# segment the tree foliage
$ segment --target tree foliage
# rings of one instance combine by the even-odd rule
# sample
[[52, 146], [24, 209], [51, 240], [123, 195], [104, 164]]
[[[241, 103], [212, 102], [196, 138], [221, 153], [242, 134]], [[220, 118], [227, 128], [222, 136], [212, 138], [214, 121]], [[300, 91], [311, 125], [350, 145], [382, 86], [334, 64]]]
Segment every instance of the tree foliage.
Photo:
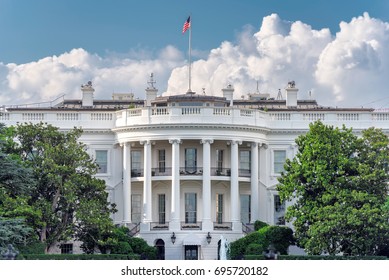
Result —
[[244, 255], [253, 255], [263, 254], [266, 249], [271, 245], [281, 254], [286, 255], [288, 251], [289, 246], [294, 244], [293, 232], [290, 228], [283, 226], [273, 226], [265, 225], [262, 221], [259, 225], [264, 225], [257, 231], [252, 232], [247, 235], [246, 236], [235, 241], [230, 243], [230, 259], [242, 259]]
[[319, 121], [311, 125], [308, 133], [297, 138], [298, 152], [293, 160], [286, 160], [285, 171], [279, 180], [278, 192], [282, 200], [289, 200], [293, 202], [287, 210], [286, 219], [293, 222], [296, 237], [299, 245], [311, 254], [327, 253], [332, 255], [340, 253], [352, 255], [374, 255], [378, 253], [388, 240], [388, 225], [389, 211], [384, 207], [388, 197], [388, 180], [389, 144], [388, 137], [380, 130], [372, 128], [363, 131], [361, 137], [354, 135], [351, 129], [340, 129], [325, 125]]
[[85, 234], [93, 234], [93, 229], [101, 230], [112, 224], [109, 216], [114, 210], [114, 205], [110, 205], [107, 201], [107, 195], [104, 181], [93, 177], [97, 171], [97, 165], [87, 152], [85, 145], [77, 141], [82, 133], [81, 129], [75, 128], [67, 132], [61, 132], [58, 128], [42, 123], [37, 124], [20, 124], [15, 127], [10, 137], [17, 140], [8, 145], [8, 149], [19, 156], [32, 170], [36, 183], [34, 188], [29, 191], [29, 199], [27, 203], [41, 215], [40, 220], [31, 221], [31, 226], [35, 228], [39, 235], [39, 239], [47, 244], [47, 249], [59, 242], [68, 240], [73, 237], [82, 239]]

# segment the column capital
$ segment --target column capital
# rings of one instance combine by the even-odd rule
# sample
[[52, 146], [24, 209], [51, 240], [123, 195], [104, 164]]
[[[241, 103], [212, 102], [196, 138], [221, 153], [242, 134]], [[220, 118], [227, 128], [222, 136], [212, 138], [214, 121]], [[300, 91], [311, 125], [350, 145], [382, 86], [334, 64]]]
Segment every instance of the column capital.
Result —
[[149, 140], [144, 140], [140, 141], [140, 144], [143, 145], [150, 145], [151, 143], [151, 141]]
[[169, 143], [172, 144], [181, 144], [182, 142], [182, 140], [180, 139], [169, 139]]
[[121, 147], [128, 146], [126, 147], [131, 146], [131, 142], [122, 142], [124, 143], [119, 143], [120, 147]]
[[213, 144], [214, 140], [212, 139], [202, 139], [201, 141], [200, 139], [200, 144], [204, 144], [208, 143], [209, 144]]
[[260, 143], [260, 147], [264, 149], [268, 149], [268, 144], [264, 143]]
[[231, 145], [232, 144], [242, 145], [242, 140], [232, 140], [228, 141]]
[[255, 148], [256, 147], [260, 147], [261, 145], [261, 143], [257, 142], [251, 142], [250, 145], [250, 147]]

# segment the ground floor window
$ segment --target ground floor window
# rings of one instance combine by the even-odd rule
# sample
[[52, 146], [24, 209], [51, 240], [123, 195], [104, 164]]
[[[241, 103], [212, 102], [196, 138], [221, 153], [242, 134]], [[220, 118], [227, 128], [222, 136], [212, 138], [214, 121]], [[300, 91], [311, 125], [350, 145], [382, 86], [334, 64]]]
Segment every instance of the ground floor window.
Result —
[[240, 198], [241, 217], [241, 222], [245, 224], [246, 224], [250, 223], [251, 217], [251, 196], [249, 195], [241, 195]]
[[198, 260], [198, 246], [196, 245], [186, 245], [184, 249], [185, 251], [185, 260]]
[[73, 244], [69, 243], [70, 244], [63, 244], [60, 246], [61, 252], [61, 254], [73, 254]]
[[133, 194], [131, 197], [131, 218], [133, 223], [137, 223], [141, 222], [141, 212], [142, 206], [141, 195], [137, 194]]

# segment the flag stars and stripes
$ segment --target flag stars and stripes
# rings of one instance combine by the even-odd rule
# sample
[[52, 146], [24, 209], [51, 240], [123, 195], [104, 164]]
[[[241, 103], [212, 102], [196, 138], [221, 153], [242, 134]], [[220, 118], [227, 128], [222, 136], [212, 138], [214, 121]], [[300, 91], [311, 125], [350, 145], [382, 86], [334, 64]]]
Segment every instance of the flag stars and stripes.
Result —
[[183, 34], [189, 29], [191, 25], [190, 20], [190, 16], [189, 16], [183, 26], [182, 32]]

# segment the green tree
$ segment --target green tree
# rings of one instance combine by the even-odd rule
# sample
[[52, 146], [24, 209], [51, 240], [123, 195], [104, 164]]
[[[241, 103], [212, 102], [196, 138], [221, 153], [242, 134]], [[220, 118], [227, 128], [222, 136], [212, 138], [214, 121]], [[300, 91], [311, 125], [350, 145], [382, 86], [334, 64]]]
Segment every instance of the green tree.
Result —
[[[98, 168], [95, 162], [86, 151], [86, 146], [78, 141], [82, 133], [81, 129], [76, 128], [66, 132], [62, 132], [56, 127], [42, 123], [36, 124], [26, 124], [18, 124], [13, 130], [11, 137], [17, 140], [7, 147], [18, 155], [33, 170], [33, 174], [36, 181], [36, 186], [30, 193], [28, 204], [41, 213], [41, 220], [30, 225], [38, 232], [40, 241], [45, 242], [48, 250], [59, 242], [75, 237], [81, 240], [85, 234], [95, 233], [108, 227], [113, 223], [108, 216], [114, 211], [114, 205], [110, 205], [107, 201], [107, 195], [104, 181], [93, 177], [96, 173]], [[89, 229], [93, 225], [94, 232]]]
[[28, 197], [35, 184], [33, 177], [32, 170], [26, 167], [17, 155], [6, 153], [7, 142], [10, 130], [0, 123], [0, 247], [6, 247], [6, 245], [11, 244], [20, 250], [22, 246], [26, 246], [30, 242], [35, 241], [33, 229], [27, 225], [26, 220], [40, 219], [39, 212], [35, 211], [27, 203]]
[[280, 179], [278, 189], [281, 199], [293, 201], [292, 206], [287, 208], [286, 219], [293, 222], [296, 237], [298, 244], [311, 254], [327, 253], [332, 255], [340, 253], [352, 255], [376, 255], [388, 240], [388, 225], [389, 211], [385, 210], [385, 205], [388, 195], [388, 177], [389, 143], [388, 138], [381, 130], [372, 128], [365, 130], [359, 138], [350, 130], [344, 127], [340, 129], [327, 126], [319, 122], [310, 125], [308, 133], [297, 138], [298, 152], [294, 159], [286, 161], [285, 170]]

